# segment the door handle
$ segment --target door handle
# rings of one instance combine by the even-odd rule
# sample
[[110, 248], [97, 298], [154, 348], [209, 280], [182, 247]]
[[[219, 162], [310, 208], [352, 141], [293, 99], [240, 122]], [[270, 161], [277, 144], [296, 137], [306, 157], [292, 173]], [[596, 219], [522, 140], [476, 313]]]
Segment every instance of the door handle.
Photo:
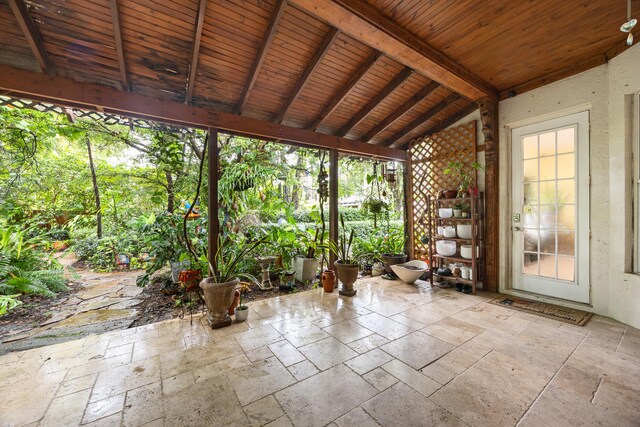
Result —
[[517, 226], [516, 226], [511, 229], [514, 231], [522, 232], [520, 231], [522, 231], [521, 227]]

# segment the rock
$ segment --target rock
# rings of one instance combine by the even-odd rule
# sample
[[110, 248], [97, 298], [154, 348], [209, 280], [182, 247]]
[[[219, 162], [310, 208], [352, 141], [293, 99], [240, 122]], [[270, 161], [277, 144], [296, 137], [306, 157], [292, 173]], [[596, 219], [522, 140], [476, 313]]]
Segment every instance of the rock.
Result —
[[164, 285], [172, 283], [171, 270], [170, 266], [166, 266], [153, 273], [150, 277], [149, 284], [159, 284]]

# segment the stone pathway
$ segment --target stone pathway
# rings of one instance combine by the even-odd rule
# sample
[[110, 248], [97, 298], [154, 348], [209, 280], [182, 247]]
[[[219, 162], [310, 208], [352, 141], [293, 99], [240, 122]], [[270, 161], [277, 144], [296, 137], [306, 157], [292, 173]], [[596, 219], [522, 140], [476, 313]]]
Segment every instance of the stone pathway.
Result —
[[55, 305], [63, 307], [54, 312], [50, 318], [29, 330], [3, 337], [0, 347], [0, 355], [19, 350], [24, 350], [68, 341], [95, 334], [128, 328], [134, 321], [138, 313], [135, 307], [142, 302], [140, 295], [144, 290], [136, 285], [136, 277], [141, 273], [137, 271], [129, 271], [105, 273], [94, 272], [89, 270], [70, 268], [76, 261], [74, 253], [66, 252], [58, 259], [65, 268], [65, 275], [72, 283], [82, 286], [80, 290]]

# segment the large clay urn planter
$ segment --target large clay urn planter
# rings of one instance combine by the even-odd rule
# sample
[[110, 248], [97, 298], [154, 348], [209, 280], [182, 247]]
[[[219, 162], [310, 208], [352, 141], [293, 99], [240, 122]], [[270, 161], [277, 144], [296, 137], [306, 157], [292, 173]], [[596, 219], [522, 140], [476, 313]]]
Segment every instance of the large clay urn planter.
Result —
[[382, 254], [381, 257], [383, 258], [386, 272], [391, 274], [395, 274], [391, 268], [391, 265], [401, 264], [406, 262], [407, 258], [407, 254]]
[[322, 284], [324, 292], [331, 293], [334, 291], [336, 279], [335, 272], [332, 270], [324, 270], [322, 276]]
[[203, 289], [205, 302], [208, 312], [208, 322], [212, 329], [223, 327], [231, 324], [231, 319], [228, 313], [228, 310], [234, 299], [235, 289], [239, 282], [237, 278], [231, 281], [224, 283], [216, 283], [213, 278], [208, 277], [200, 282], [200, 288]]
[[354, 296], [357, 292], [353, 286], [354, 282], [357, 280], [359, 269], [359, 264], [344, 264], [339, 261], [335, 261], [334, 265], [337, 269], [339, 282], [342, 282], [342, 286], [339, 291], [339, 294], [345, 296]]

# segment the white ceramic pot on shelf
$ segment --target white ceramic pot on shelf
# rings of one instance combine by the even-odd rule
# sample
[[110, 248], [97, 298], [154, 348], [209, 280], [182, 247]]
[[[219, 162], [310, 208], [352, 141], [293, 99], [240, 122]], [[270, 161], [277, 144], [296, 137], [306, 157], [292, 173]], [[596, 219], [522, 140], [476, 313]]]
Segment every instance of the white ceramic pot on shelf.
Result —
[[[468, 259], [472, 259], [472, 249], [471, 245], [461, 245], [460, 254], [462, 258]], [[476, 246], [476, 258], [478, 257], [479, 253], [479, 248], [480, 247]]]
[[439, 255], [444, 256], [453, 256], [456, 252], [457, 246], [455, 241], [444, 240], [436, 241], [436, 250]]
[[458, 237], [464, 239], [471, 239], [472, 237], [472, 225], [470, 224], [457, 224], [456, 228], [457, 234]]
[[443, 229], [443, 236], [449, 238], [455, 238], [456, 236], [456, 231], [455, 227], [451, 226], [444, 226]]
[[439, 208], [438, 211], [439, 217], [442, 218], [451, 218], [453, 215], [453, 209], [451, 208]]

